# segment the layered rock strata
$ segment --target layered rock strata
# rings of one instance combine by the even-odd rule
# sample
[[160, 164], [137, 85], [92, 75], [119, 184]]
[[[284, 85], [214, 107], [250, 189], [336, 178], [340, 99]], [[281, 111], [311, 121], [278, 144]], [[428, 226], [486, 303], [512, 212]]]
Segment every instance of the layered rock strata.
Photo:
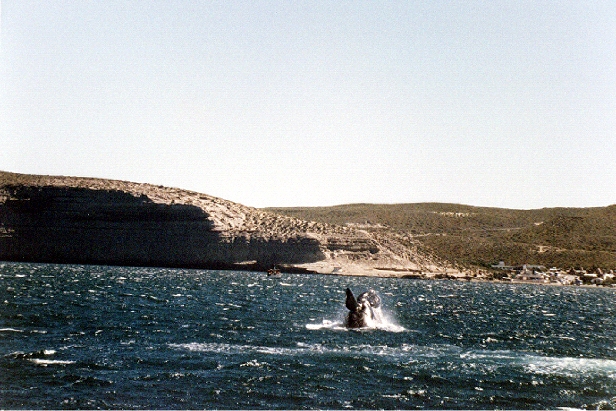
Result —
[[15, 261], [206, 268], [265, 269], [277, 265], [289, 271], [298, 271], [363, 275], [389, 275], [402, 276], [406, 272], [443, 272], [443, 265], [402, 245], [393, 238], [378, 238], [367, 232], [356, 229], [304, 221], [263, 211], [204, 194], [173, 188], [111, 180], [24, 175], [11, 173], [0, 173], [0, 259]]

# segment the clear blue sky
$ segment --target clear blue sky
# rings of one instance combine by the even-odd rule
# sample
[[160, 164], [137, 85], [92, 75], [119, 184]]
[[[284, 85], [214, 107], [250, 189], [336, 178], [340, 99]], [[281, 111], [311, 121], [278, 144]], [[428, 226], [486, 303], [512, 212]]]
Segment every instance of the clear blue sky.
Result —
[[518, 208], [603, 206], [616, 203], [616, 2], [610, 1], [245, 1], [45, 1], [1, 0], [0, 170], [24, 173], [100, 177], [166, 185], [194, 190], [252, 206], [309, 206], [357, 203], [453, 202], [473, 205]]

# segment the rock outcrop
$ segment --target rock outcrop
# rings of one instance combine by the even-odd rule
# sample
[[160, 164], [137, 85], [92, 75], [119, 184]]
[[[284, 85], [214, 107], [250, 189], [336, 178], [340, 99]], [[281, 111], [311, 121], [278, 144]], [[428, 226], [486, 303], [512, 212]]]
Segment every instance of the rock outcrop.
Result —
[[444, 265], [403, 245], [393, 237], [377, 236], [358, 229], [304, 221], [267, 212], [196, 192], [151, 185], [100, 179], [25, 175], [1, 172], [0, 177], [0, 259], [16, 261], [179, 267], [237, 269], [266, 269], [278, 264], [283, 270], [358, 275], [402, 276], [409, 272], [444, 272]]

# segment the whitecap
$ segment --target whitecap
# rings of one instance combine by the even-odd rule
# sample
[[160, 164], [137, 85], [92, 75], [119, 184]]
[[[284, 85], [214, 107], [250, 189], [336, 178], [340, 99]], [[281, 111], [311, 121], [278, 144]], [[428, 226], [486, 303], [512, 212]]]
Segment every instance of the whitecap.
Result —
[[568, 377], [577, 377], [581, 375], [601, 375], [607, 378], [616, 379], [616, 360], [595, 358], [553, 357], [547, 357], [513, 351], [503, 350], [501, 351], [471, 351], [460, 354], [460, 358], [472, 361], [478, 361], [494, 365], [511, 365], [523, 367], [528, 374], [553, 375]]
[[240, 364], [240, 367], [262, 367], [266, 364], [258, 362], [256, 359], [254, 359], [244, 363]]
[[342, 322], [339, 322], [327, 320], [323, 320], [321, 324], [306, 324], [306, 328], [310, 330], [332, 329], [333, 330], [345, 330], [347, 329]]
[[194, 352], [209, 352], [231, 354], [242, 354], [247, 352], [280, 355], [278, 354], [289, 355], [294, 355], [298, 350], [280, 347], [255, 346], [221, 343], [194, 343], [180, 344], [169, 344], [170, 347], [176, 349], [185, 349]]
[[384, 398], [401, 399], [405, 398], [405, 395], [399, 393], [397, 394], [382, 394], [381, 396]]
[[65, 365], [72, 364], [76, 363], [74, 361], [62, 360], [55, 360], [43, 359], [33, 358], [28, 360], [37, 365], [45, 366], [52, 365]]
[[581, 375], [599, 374], [612, 379], [616, 379], [616, 360], [604, 359], [579, 358], [567, 357], [548, 357], [528, 356], [525, 366], [528, 370], [537, 374], [560, 375], [560, 376], [573, 377]]
[[0, 332], [24, 332], [24, 330], [12, 328], [0, 328]]
[[187, 350], [193, 352], [218, 353], [231, 355], [238, 354], [261, 354], [279, 356], [287, 356], [291, 357], [312, 355], [325, 356], [333, 355], [340, 356], [357, 356], [357, 355], [369, 357], [376, 356], [398, 358], [409, 356], [409, 351], [413, 357], [419, 356], [438, 357], [452, 350], [435, 347], [414, 347], [410, 349], [405, 345], [401, 347], [384, 345], [361, 344], [357, 345], [329, 346], [317, 343], [313, 344], [299, 343], [294, 347], [277, 347], [244, 345], [238, 344], [214, 343], [199, 343], [195, 342], [184, 344], [169, 344], [170, 348], [174, 349]]

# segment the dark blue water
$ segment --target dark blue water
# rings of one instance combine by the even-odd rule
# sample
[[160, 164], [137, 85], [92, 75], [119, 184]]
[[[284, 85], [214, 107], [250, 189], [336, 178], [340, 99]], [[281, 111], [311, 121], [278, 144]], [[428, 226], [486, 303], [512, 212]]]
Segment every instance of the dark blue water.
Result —
[[[261, 273], [118, 267], [2, 263], [0, 267], [0, 408], [245, 409], [305, 409], [309, 408], [392, 409], [539, 409], [564, 407], [612, 409], [616, 407], [616, 289], [608, 289], [304, 275], [286, 275], [274, 280]], [[357, 293], [373, 287], [381, 295], [388, 321], [377, 328], [351, 332], [340, 325], [344, 314], [345, 287], [349, 286]]]

